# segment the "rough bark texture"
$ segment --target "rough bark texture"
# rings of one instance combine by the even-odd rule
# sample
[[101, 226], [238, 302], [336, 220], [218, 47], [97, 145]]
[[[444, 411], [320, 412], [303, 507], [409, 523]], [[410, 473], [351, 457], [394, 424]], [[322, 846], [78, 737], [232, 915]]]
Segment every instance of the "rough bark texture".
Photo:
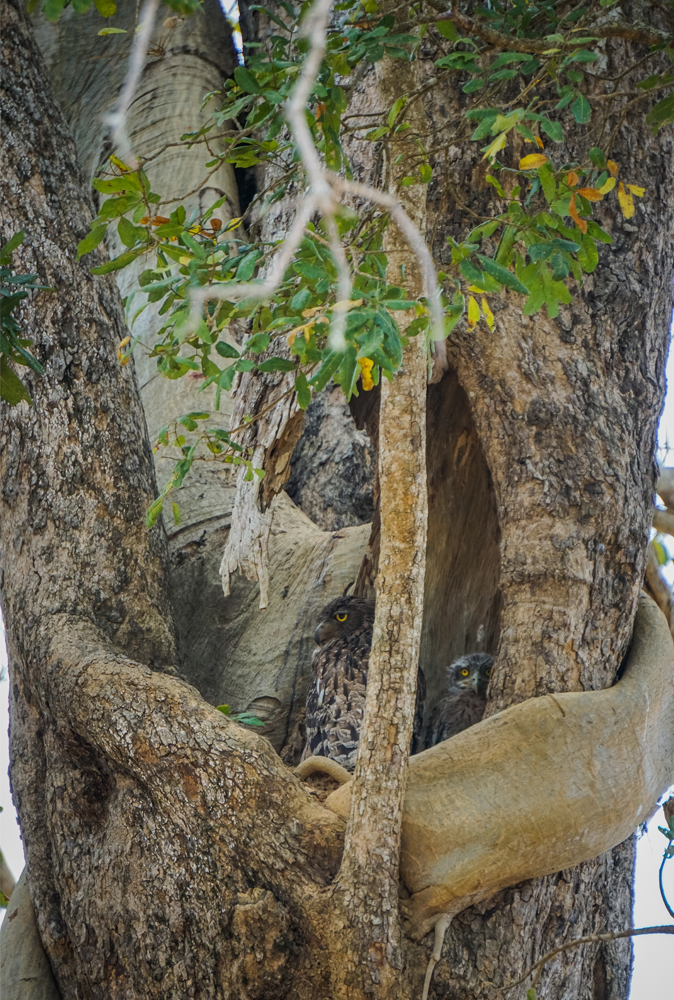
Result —
[[[470, 332], [460, 323], [448, 341], [448, 357], [469, 400], [493, 486], [501, 540], [500, 583], [503, 602], [498, 653], [491, 684], [488, 713], [547, 691], [601, 689], [612, 682], [623, 656], [644, 571], [655, 474], [653, 459], [656, 423], [662, 403], [671, 301], [674, 158], [670, 130], [655, 138], [633, 115], [619, 134], [612, 154], [624, 175], [647, 187], [648, 196], [628, 223], [615, 206], [599, 211], [599, 222], [613, 237], [613, 245], [600, 248], [600, 265], [556, 321], [548, 319], [544, 311], [528, 319], [511, 295], [490, 299], [497, 323], [493, 333], [481, 322]], [[556, 944], [572, 919], [577, 935], [591, 928], [630, 923], [631, 848], [627, 845], [574, 871], [508, 892], [501, 905], [465, 914], [448, 935], [446, 953], [458, 979], [446, 996], [496, 995], [487, 985], [495, 958], [522, 967], [527, 963], [517, 926], [538, 928], [537, 954]], [[450, 140], [436, 162], [436, 180], [429, 191], [429, 235], [437, 261], [448, 261], [447, 235], [459, 238], [480, 218], [505, 210], [483, 179], [487, 169], [468, 144], [452, 145]], [[594, 947], [558, 958], [545, 972], [540, 991], [549, 996], [624, 998], [628, 991], [630, 945], [621, 943], [608, 950]], [[434, 89], [425, 104], [430, 129], [452, 118], [463, 101], [459, 90], [447, 85]], [[638, 51], [621, 42], [608, 42], [597, 73], [614, 77]], [[459, 971], [469, 937], [474, 969], [464, 978]], [[483, 573], [479, 557], [466, 572], [466, 587]], [[562, 156], [583, 160], [585, 148], [569, 148]], [[526, 150], [515, 145], [505, 163], [515, 163]], [[431, 40], [425, 55], [434, 58]]]
[[[265, 734], [279, 751], [297, 725], [309, 678], [315, 619], [321, 606], [352, 584], [365, 547], [365, 534], [321, 535], [285, 504], [269, 528], [270, 606], [262, 616], [256, 608], [257, 584], [235, 577], [230, 598], [224, 602], [217, 571], [231, 524], [237, 481], [231, 470], [197, 462], [184, 485], [173, 495], [182, 513], [179, 527], [169, 515], [154, 530], [167, 532], [170, 563], [169, 575], [183, 675], [213, 704], [229, 703], [233, 711], [250, 710], [266, 723]], [[224, 220], [240, 213], [232, 169], [226, 164], [211, 173], [203, 166], [210, 154], [198, 143], [188, 150], [173, 145], [185, 131], [198, 129], [209, 111], [199, 111], [205, 93], [219, 88], [236, 63], [229, 30], [217, 0], [207, 0], [200, 12], [169, 31], [158, 15], [151, 52], [129, 115], [128, 132], [136, 155], [151, 158], [146, 168], [154, 188], [168, 198], [193, 190], [185, 202], [188, 213], [228, 194], [229, 201], [215, 213]], [[68, 8], [56, 26], [37, 16], [37, 37], [64, 113], [71, 123], [81, 163], [91, 175], [110, 153], [103, 116], [114, 104], [125, 77], [131, 36], [97, 37], [102, 22], [96, 9], [81, 17]], [[319, 527], [332, 531], [367, 520], [367, 480], [373, 462], [366, 437], [352, 426], [344, 400], [332, 402], [326, 411], [320, 401], [301, 446], [308, 459], [299, 461], [291, 494], [311, 517], [317, 510], [317, 497], [336, 517], [317, 518]], [[195, 372], [177, 382], [164, 379], [140, 346], [136, 350], [136, 373], [151, 439], [180, 413], [214, 408], [214, 389], [199, 393], [203, 378]], [[151, 303], [134, 323], [133, 332], [145, 344], [151, 344], [162, 320]], [[122, 296], [133, 292], [138, 273], [150, 263], [143, 258], [117, 276]], [[213, 413], [210, 425], [228, 427], [233, 410], [232, 393], [222, 393], [220, 413]], [[154, 458], [160, 489], [173, 471], [173, 462], [164, 448]], [[133, 4], [124, 4], [114, 24], [132, 30], [139, 14]], [[316, 471], [307, 462], [315, 455], [316, 437], [333, 452]], [[346, 493], [353, 483], [342, 462], [363, 482], [363, 503]], [[129, 310], [132, 315], [145, 300], [141, 293]], [[268, 481], [280, 489], [278, 477], [270, 474]], [[173, 203], [159, 209], [167, 215]]]
[[[24, 311], [48, 374], [30, 382], [37, 406], [7, 412], [2, 461], [3, 603], [9, 631], [13, 692], [13, 783], [20, 807], [39, 927], [64, 998], [147, 996], [333, 997], [343, 958], [323, 890], [338, 866], [342, 825], [310, 802], [264, 742], [213, 714], [187, 685], [133, 663], [168, 668], [176, 662], [161, 539], [145, 533], [142, 515], [155, 487], [139, 402], [128, 367], [119, 373], [114, 350], [123, 333], [115, 287], [74, 263], [74, 248], [91, 218], [71, 145], [28, 43], [14, 1], [3, 6], [4, 64], [8, 70], [2, 110], [14, 129], [2, 178], [4, 239], [7, 213], [28, 232], [24, 263], [58, 288], [58, 296], [41, 296]], [[653, 431], [660, 403], [670, 300], [671, 140], [636, 131], [616, 155], [631, 179], [654, 193], [635, 227], [616, 218], [605, 220], [615, 237], [598, 270], [560, 321], [524, 319], [506, 296], [497, 310], [497, 331], [456, 332], [449, 349], [464, 397], [449, 375], [429, 392], [456, 391], [456, 410], [441, 399], [445, 422], [434, 422], [454, 448], [449, 462], [436, 439], [433, 469], [462, 469], [461, 454], [471, 454], [478, 473], [479, 504], [467, 489], [438, 491], [429, 572], [441, 537], [442, 511], [461, 524], [467, 504], [485, 512], [487, 541], [473, 554], [449, 545], [448, 566], [436, 565], [438, 592], [454, 579], [479, 598], [479, 611], [462, 619], [466, 644], [498, 638], [494, 546], [502, 530], [504, 613], [493, 701], [497, 707], [548, 691], [604, 687], [611, 682], [625, 645], [642, 570], [650, 505]], [[510, 889], [455, 918], [433, 986], [436, 997], [499, 999], [503, 983], [560, 940], [629, 923], [631, 842], [578, 868]], [[626, 997], [630, 947], [622, 942], [561, 955], [545, 972], [541, 993], [557, 1000], [615, 1000]], [[451, 182], [479, 213], [485, 206], [481, 174], [470, 153], [450, 152]], [[458, 584], [445, 605], [438, 595], [423, 635], [447, 656], [458, 647], [446, 609], [461, 614]], [[427, 949], [403, 939], [402, 991], [417, 996]], [[438, 210], [437, 255], [467, 221], [447, 208], [440, 185], [429, 193]], [[432, 125], [458, 97], [449, 90], [426, 102]]]
[[[154, 492], [152, 461], [131, 366], [121, 370], [114, 360], [123, 325], [118, 293], [110, 279], [93, 278], [74, 254], [92, 211], [70, 139], [17, 3], [3, 5], [4, 120], [8, 128], [2, 186], [2, 238], [18, 222], [27, 232], [22, 262], [57, 289], [26, 307], [23, 317], [47, 373], [29, 381], [35, 406], [3, 407], [2, 498], [3, 605], [9, 642], [12, 689], [12, 785], [21, 818], [30, 887], [41, 936], [64, 1000], [87, 998], [286, 995], [289, 968], [300, 962], [306, 927], [293, 910], [292, 895], [305, 900], [334, 872], [339, 854], [339, 819], [312, 803], [263, 739], [244, 731], [207, 706], [191, 686], [147, 667], [170, 668], [175, 661], [162, 537], [144, 528], [144, 508]], [[316, 962], [300, 979], [299, 997], [321, 973]]]
[[292, 455], [290, 476], [285, 488], [288, 494], [317, 526], [327, 531], [336, 531], [348, 526], [359, 525], [371, 521], [374, 513], [373, 490], [375, 453], [367, 434], [355, 427], [341, 388], [329, 387], [313, 399], [304, 416], [301, 436]]

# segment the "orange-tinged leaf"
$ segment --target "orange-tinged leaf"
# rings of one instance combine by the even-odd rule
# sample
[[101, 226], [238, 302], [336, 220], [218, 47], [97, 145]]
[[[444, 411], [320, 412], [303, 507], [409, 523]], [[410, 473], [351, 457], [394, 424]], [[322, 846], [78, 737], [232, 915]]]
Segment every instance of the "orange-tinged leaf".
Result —
[[540, 149], [544, 149], [544, 144], [540, 137], [536, 136], [535, 135], [535, 140]]
[[579, 188], [577, 193], [591, 202], [596, 202], [601, 201], [603, 196], [601, 190], [592, 187]]
[[602, 195], [606, 195], [612, 191], [616, 184], [616, 180], [615, 177], [609, 177], [599, 190]]
[[212, 218], [210, 221], [212, 229], [216, 231], [222, 229], [222, 221], [217, 218]]
[[152, 224], [156, 226], [163, 224], [169, 223], [171, 219], [158, 215], [152, 220]]
[[618, 164], [614, 160], [607, 160], [607, 165], [612, 175], [615, 176], [618, 174], [619, 168]]
[[481, 301], [482, 313], [487, 324], [490, 329], [494, 329], [495, 323], [494, 315], [493, 314], [486, 299], [487, 298], [482, 297]]
[[569, 210], [569, 214], [584, 235], [587, 231], [587, 222], [581, 218], [578, 214], [575, 201], [575, 194], [570, 198]]
[[639, 197], [643, 197], [645, 193], [645, 188], [636, 185], [628, 184], [626, 186], [629, 191], [634, 195]]
[[476, 325], [480, 318], [480, 309], [476, 299], [470, 295], [467, 312], [468, 326], [470, 330]]
[[579, 178], [577, 174], [573, 171], [569, 171], [567, 175], [567, 182], [570, 186], [574, 186], [579, 183]]
[[522, 158], [519, 162], [518, 168], [521, 170], [526, 170], [537, 169], [548, 162], [548, 157], [539, 153], [532, 153]]
[[626, 189], [624, 184], [620, 181], [618, 188], [618, 199], [622, 213], [625, 219], [629, 219], [633, 217], [635, 213], [635, 208], [633, 199], [631, 193]]
[[150, 222], [150, 216], [144, 216], [144, 217], [140, 219], [140, 224], [143, 225], [148, 224], [146, 223]]

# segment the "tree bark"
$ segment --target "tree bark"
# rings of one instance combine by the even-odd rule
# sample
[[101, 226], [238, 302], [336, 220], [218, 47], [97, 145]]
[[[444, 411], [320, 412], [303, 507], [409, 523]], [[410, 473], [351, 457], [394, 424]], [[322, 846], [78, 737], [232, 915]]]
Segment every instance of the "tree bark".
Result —
[[[24, 321], [48, 373], [30, 380], [35, 406], [3, 411], [2, 494], [2, 601], [8, 626], [12, 681], [12, 778], [21, 818], [37, 924], [63, 998], [332, 997], [353, 949], [340, 943], [340, 911], [326, 891], [339, 869], [344, 822], [315, 803], [262, 740], [212, 711], [189, 686], [169, 674], [177, 664], [163, 538], [144, 529], [144, 510], [154, 493], [152, 462], [134, 379], [115, 360], [124, 325], [115, 286], [75, 261], [75, 248], [92, 215], [71, 143], [15, 0], [3, 6], [4, 113], [11, 131], [2, 183], [2, 238], [23, 227], [28, 237], [20, 260], [58, 290], [25, 304]], [[615, 245], [565, 320], [524, 320], [504, 296], [495, 334], [458, 332], [449, 346], [454, 369], [437, 385], [471, 402], [475, 424], [468, 423], [465, 404], [438, 406], [428, 415], [435, 477], [443, 462], [459, 470], [464, 447], [479, 471], [480, 509], [489, 513], [489, 609], [498, 601], [492, 554], [501, 527], [505, 610], [493, 698], [498, 706], [540, 693], [609, 686], [630, 632], [630, 616], [641, 579], [652, 484], [652, 443], [661, 394], [671, 259], [663, 238], [670, 222], [672, 178], [666, 137], [638, 136], [644, 159], [626, 149], [620, 160], [661, 194], [637, 232], [612, 219]], [[504, 985], [552, 945], [591, 930], [626, 926], [630, 919], [631, 842], [604, 856], [542, 880], [506, 889], [455, 918], [433, 986], [437, 997], [502, 997]], [[543, 976], [544, 996], [599, 999], [625, 997], [629, 966], [627, 945], [587, 946], [556, 959]], [[441, 565], [437, 548], [428, 552], [438, 592], [460, 570], [468, 593], [479, 591], [483, 560], [449, 546], [451, 565]], [[407, 997], [419, 995], [428, 946], [400, 939], [404, 970], [391, 988]], [[437, 596], [423, 634], [436, 637], [436, 674], [451, 640], [439, 641], [448, 604]], [[465, 483], [459, 498], [449, 490], [432, 504], [434, 538], [441, 537], [441, 517], [472, 502]], [[481, 208], [468, 157], [453, 179], [469, 203]], [[559, 408], [548, 421], [540, 407], [543, 394]], [[457, 446], [449, 463], [438, 445], [441, 437]], [[475, 824], [466, 820], [460, 831], [472, 848]], [[663, 654], [663, 676], [671, 681], [671, 649]], [[435, 747], [410, 772], [447, 752]], [[636, 750], [627, 763], [638, 773], [642, 758]], [[435, 230], [460, 224], [448, 213]], [[459, 817], [458, 797], [442, 809]], [[430, 98], [426, 114], [443, 112]], [[619, 812], [619, 798], [602, 815]], [[479, 744], [484, 728], [469, 734]], [[436, 855], [448, 847], [433, 841]]]

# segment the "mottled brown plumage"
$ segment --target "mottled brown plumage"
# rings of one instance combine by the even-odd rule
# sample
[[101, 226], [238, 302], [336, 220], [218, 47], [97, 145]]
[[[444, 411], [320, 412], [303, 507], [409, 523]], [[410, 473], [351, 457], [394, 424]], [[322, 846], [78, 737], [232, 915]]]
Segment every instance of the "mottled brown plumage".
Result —
[[491, 655], [484, 653], [472, 653], [458, 659], [448, 667], [448, 693], [436, 706], [431, 715], [426, 743], [429, 748], [446, 740], [482, 720], [486, 704], [486, 695], [494, 659]]
[[[313, 756], [324, 756], [335, 760], [350, 772], [355, 768], [364, 708], [375, 606], [374, 601], [356, 597], [343, 597], [333, 601], [322, 610], [315, 637], [319, 647], [314, 654], [312, 663], [313, 677], [306, 704], [306, 721], [307, 741], [301, 760]], [[423, 673], [419, 670], [414, 735], [411, 752], [415, 752], [421, 723], [425, 685]]]

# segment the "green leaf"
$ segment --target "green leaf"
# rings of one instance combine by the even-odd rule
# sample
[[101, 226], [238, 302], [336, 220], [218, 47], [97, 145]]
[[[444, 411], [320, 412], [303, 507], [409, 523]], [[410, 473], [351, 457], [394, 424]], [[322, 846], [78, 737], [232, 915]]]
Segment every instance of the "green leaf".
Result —
[[606, 169], [606, 157], [602, 150], [598, 147], [594, 147], [589, 150], [588, 156], [593, 165], [602, 170]]
[[220, 389], [227, 391], [231, 389], [237, 366], [233, 365], [224, 369], [221, 376], [218, 384]]
[[17, 405], [20, 401], [25, 401], [30, 405], [32, 402], [31, 397], [23, 383], [10, 367], [7, 360], [4, 355], [0, 357], [0, 398], [12, 406]]
[[129, 248], [134, 247], [138, 241], [138, 236], [139, 230], [143, 237], [147, 236], [146, 230], [141, 227], [135, 227], [127, 218], [123, 217], [119, 220], [117, 232], [122, 243]]
[[18, 248], [22, 243], [24, 238], [24, 231], [23, 230], [14, 234], [6, 244], [0, 248], [0, 263], [9, 263], [11, 260], [11, 256], [14, 250]]
[[228, 343], [224, 341], [218, 341], [215, 346], [216, 351], [222, 358], [234, 358], [239, 359], [240, 353]]
[[172, 502], [172, 508], [174, 523], [177, 527], [181, 522], [181, 518], [179, 506], [176, 502]]
[[312, 393], [304, 373], [300, 372], [296, 377], [294, 386], [296, 392], [298, 405], [302, 410], [306, 410], [310, 403]]
[[607, 233], [595, 222], [588, 220], [588, 224], [587, 235], [592, 237], [596, 240], [605, 244], [611, 244], [613, 241], [611, 235]]
[[529, 295], [529, 289], [519, 279], [515, 274], [492, 259], [479, 254], [475, 254], [484, 268], [485, 272], [505, 287], [526, 295]]
[[597, 266], [599, 258], [597, 246], [595, 240], [588, 232], [581, 237], [582, 247], [577, 254], [577, 258], [586, 274], [594, 271]]
[[317, 392], [322, 390], [335, 373], [340, 366], [344, 355], [340, 352], [330, 352], [323, 361], [319, 370], [309, 383]]
[[571, 105], [571, 111], [576, 122], [581, 124], [585, 124], [589, 122], [591, 117], [591, 106], [585, 95], [579, 94], [576, 99]]
[[549, 164], [544, 164], [537, 172], [546, 200], [549, 204], [555, 199], [557, 188], [556, 182]]
[[237, 269], [236, 276], [238, 280], [245, 281], [249, 281], [254, 274], [256, 263], [260, 255], [260, 250], [254, 250], [243, 258]]
[[122, 29], [114, 27], [108, 27], [101, 29], [98, 33], [99, 36], [105, 36], [109, 35], [127, 33], [126, 29]]
[[661, 128], [674, 122], [674, 93], [659, 101], [647, 115], [645, 121], [652, 128], [655, 135]]
[[248, 339], [243, 346], [244, 351], [257, 354], [262, 353], [266, 350], [270, 342], [270, 337], [268, 333], [259, 332]]
[[101, 225], [92, 230], [78, 245], [77, 254], [78, 259], [85, 254], [90, 252], [96, 248], [102, 242], [107, 230], [107, 226]]
[[432, 167], [427, 163], [422, 163], [419, 167], [419, 172], [421, 179], [422, 183], [426, 184], [430, 183], [432, 179], [433, 173]]
[[312, 298], [312, 293], [310, 289], [305, 287], [299, 289], [290, 301], [290, 307], [294, 313], [301, 314], [303, 309], [307, 307]]
[[262, 90], [247, 68], [243, 66], [237, 66], [234, 72], [234, 77], [237, 84], [245, 93], [257, 95], [262, 93]]
[[[357, 363], [356, 356], [356, 351], [354, 347], [349, 347], [347, 351], [341, 355], [341, 362], [337, 376], [336, 376], [348, 401], [353, 393], [358, 376], [360, 372], [360, 367]], [[390, 368], [390, 363], [384, 355], [387, 368]]]
[[296, 368], [296, 364], [294, 361], [284, 358], [278, 357], [274, 357], [261, 362], [256, 365], [258, 371], [265, 372], [271, 372], [275, 371], [286, 372], [292, 371]]
[[541, 128], [550, 139], [555, 142], [562, 142], [564, 139], [564, 133], [561, 124], [558, 122], [553, 122], [546, 118], [542, 118], [540, 122]]
[[116, 4], [113, 0], [94, 0], [94, 3], [101, 16], [105, 18], [109, 18], [115, 14], [117, 9]]
[[122, 269], [134, 261], [144, 250], [139, 250], [128, 251], [100, 266], [91, 269], [92, 274], [102, 275]]
[[459, 36], [456, 28], [451, 20], [442, 20], [435, 23], [435, 27], [442, 36], [453, 42], [457, 41]]

